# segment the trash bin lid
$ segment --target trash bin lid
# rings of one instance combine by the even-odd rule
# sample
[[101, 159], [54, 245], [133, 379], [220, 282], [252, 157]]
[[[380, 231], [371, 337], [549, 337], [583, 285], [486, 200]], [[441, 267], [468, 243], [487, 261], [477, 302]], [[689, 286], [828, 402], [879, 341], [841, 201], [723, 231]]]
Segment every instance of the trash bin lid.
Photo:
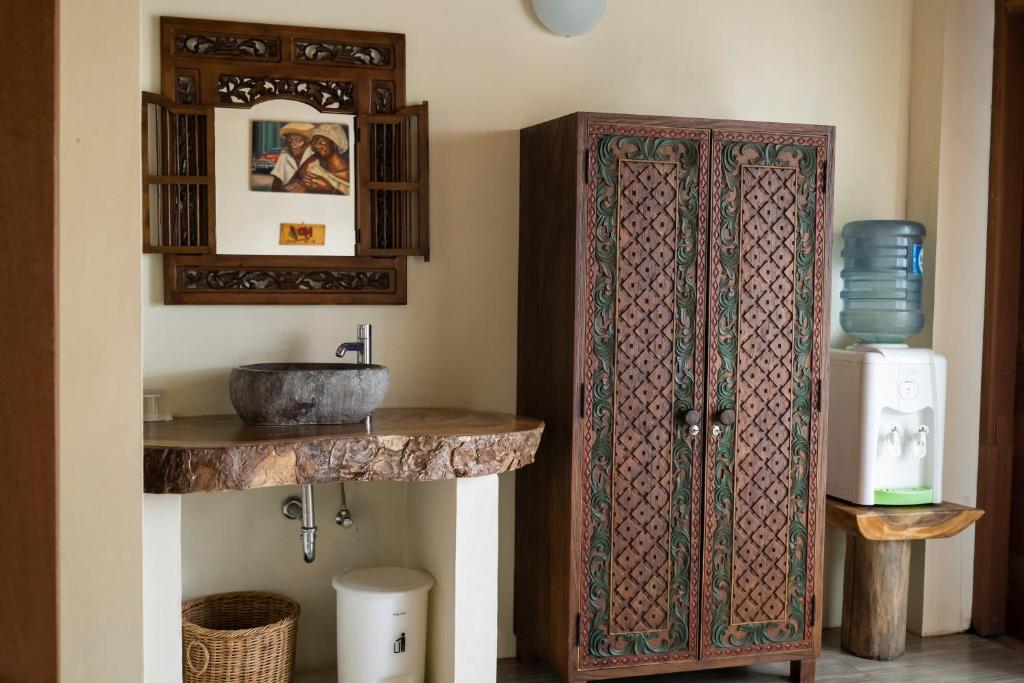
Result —
[[409, 593], [429, 590], [433, 586], [434, 580], [430, 575], [423, 571], [401, 567], [364, 567], [348, 570], [333, 577], [332, 584], [335, 590], [339, 591], [343, 590], [374, 593]]

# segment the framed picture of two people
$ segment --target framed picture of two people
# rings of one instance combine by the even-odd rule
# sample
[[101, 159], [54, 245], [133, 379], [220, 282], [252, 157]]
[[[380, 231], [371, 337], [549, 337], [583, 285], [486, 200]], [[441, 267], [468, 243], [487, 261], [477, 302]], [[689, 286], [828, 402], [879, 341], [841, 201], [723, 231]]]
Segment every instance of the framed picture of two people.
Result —
[[351, 192], [350, 156], [349, 151], [350, 130], [348, 124], [331, 122], [267, 121], [252, 121], [252, 152], [250, 189], [256, 191], [349, 196]]

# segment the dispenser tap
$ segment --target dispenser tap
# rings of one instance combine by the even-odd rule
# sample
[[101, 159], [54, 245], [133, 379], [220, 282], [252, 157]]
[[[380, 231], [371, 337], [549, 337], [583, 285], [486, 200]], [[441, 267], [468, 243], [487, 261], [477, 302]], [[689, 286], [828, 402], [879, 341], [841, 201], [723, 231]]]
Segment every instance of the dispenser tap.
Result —
[[927, 436], [929, 433], [929, 428], [924, 425], [920, 425], [913, 436], [912, 447], [912, 452], [918, 459], [926, 457], [927, 453]]
[[897, 458], [901, 456], [900, 439], [900, 429], [898, 425], [892, 425], [889, 429], [885, 437], [885, 445], [887, 453], [890, 457]]

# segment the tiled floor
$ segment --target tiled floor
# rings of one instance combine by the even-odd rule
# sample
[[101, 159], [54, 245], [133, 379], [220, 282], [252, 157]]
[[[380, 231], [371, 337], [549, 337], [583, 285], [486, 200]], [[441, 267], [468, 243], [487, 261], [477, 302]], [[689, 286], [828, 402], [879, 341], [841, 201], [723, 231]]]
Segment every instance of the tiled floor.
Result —
[[[882, 662], [862, 659], [841, 651], [839, 647], [839, 631], [834, 629], [825, 631], [822, 657], [818, 660], [816, 680], [821, 682], [894, 683], [1004, 683], [1014, 681], [1024, 682], [1024, 650], [1013, 647], [1013, 642], [992, 641], [966, 634], [924, 638], [908, 634], [906, 655], [894, 661]], [[778, 683], [788, 678], [789, 664], [775, 664], [621, 680], [636, 683], [703, 683], [707, 681], [742, 681], [750, 683]], [[498, 683], [558, 683], [558, 677], [544, 669], [526, 667], [512, 659], [498, 661]]]

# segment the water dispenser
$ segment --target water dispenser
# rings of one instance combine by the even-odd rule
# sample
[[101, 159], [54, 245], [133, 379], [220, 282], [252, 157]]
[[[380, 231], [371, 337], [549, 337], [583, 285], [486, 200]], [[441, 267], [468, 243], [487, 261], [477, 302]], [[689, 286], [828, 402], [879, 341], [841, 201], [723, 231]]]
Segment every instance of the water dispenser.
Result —
[[854, 221], [843, 226], [844, 239], [840, 322], [844, 330], [863, 342], [844, 350], [831, 350], [827, 494], [863, 505], [909, 505], [941, 502], [941, 480], [946, 371], [946, 359], [928, 349], [911, 349], [902, 341], [922, 330], [925, 320], [922, 304], [924, 225], [900, 219]]
[[827, 494], [861, 505], [909, 505], [941, 502], [941, 483], [946, 374], [946, 358], [928, 349], [913, 349], [901, 344], [861, 344], [848, 349], [831, 351]]

